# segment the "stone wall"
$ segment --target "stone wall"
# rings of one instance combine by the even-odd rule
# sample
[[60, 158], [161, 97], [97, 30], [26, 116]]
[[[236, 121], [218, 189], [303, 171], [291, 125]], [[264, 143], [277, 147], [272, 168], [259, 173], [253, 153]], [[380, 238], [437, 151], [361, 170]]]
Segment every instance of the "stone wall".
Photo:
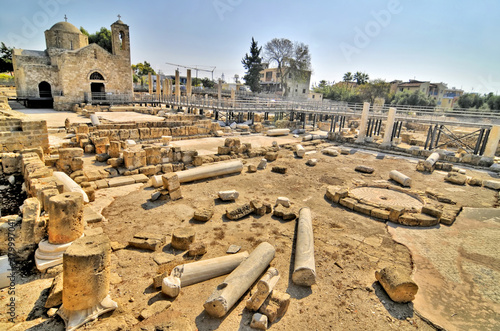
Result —
[[45, 120], [34, 120], [21, 113], [11, 110], [0, 109], [0, 152], [15, 152], [25, 149], [41, 147], [45, 153], [49, 153], [49, 146], [47, 124]]

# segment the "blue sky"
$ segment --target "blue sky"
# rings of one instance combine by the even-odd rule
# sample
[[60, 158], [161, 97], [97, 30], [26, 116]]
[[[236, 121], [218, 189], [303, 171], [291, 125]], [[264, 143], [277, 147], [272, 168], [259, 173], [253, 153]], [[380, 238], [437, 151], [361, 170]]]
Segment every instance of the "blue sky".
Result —
[[[248, 0], [192, 0], [176, 1], [84, 0], [0, 0], [0, 41], [17, 48], [45, 50], [44, 31], [67, 16], [69, 22], [92, 33], [104, 26], [109, 29], [119, 13], [123, 22], [130, 25], [132, 64], [148, 60], [156, 70], [172, 74], [176, 68], [165, 62], [191, 66], [215, 66], [214, 78], [218, 78], [223, 74], [230, 83], [234, 74], [244, 75], [241, 59], [249, 50], [252, 36], [262, 45], [273, 38], [286, 38], [308, 44], [312, 58], [313, 83], [321, 80], [340, 81], [345, 72], [362, 71], [368, 73], [371, 79], [380, 78], [386, 81], [416, 79], [447, 83], [449, 87], [462, 88], [466, 91], [499, 93], [500, 86], [500, 0], [467, 1], [463, 0], [418, 0], [361, 0], [357, 1], [339, 0], [322, 1]], [[199, 72], [200, 77], [210, 74]]]

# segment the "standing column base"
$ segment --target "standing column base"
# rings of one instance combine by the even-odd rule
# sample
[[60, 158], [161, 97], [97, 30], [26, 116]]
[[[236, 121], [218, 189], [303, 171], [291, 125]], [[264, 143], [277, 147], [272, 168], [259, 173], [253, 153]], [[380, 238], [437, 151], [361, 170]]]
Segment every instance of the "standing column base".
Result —
[[101, 315], [109, 311], [115, 310], [118, 306], [118, 304], [110, 298], [109, 294], [97, 305], [93, 307], [86, 309], [73, 311], [65, 309], [63, 304], [60, 308], [57, 313], [63, 320], [66, 327], [66, 331], [70, 331], [75, 330], [79, 327], [88, 322], [97, 319]]
[[38, 270], [43, 271], [50, 267], [56, 266], [63, 263], [63, 254], [67, 249], [73, 242], [62, 244], [52, 244], [47, 241], [49, 240], [43, 240], [39, 242], [39, 246], [35, 252], [35, 262]]

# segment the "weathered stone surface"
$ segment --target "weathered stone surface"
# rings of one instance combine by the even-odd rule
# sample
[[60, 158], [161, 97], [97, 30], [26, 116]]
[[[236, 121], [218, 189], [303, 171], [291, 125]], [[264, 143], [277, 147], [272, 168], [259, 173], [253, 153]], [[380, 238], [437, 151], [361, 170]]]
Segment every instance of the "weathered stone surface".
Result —
[[110, 178], [108, 181], [108, 186], [111, 187], [116, 187], [121, 186], [134, 184], [135, 182], [135, 180], [131, 177], [116, 177], [114, 178]]
[[219, 191], [218, 193], [219, 199], [223, 200], [224, 201], [232, 201], [236, 200], [239, 196], [239, 192], [238, 192], [235, 190], [230, 190], [226, 191]]
[[276, 201], [275, 205], [281, 205], [285, 207], [290, 207], [290, 202], [289, 198], [285, 197], [278, 197]]
[[51, 308], [59, 305], [62, 304], [63, 281], [63, 274], [61, 273], [54, 278], [50, 291], [44, 306], [46, 308]]
[[408, 302], [413, 301], [418, 290], [418, 286], [411, 278], [409, 272], [399, 267], [392, 266], [382, 269], [380, 272], [376, 271], [375, 276], [386, 292], [393, 301], [398, 302]]
[[[371, 211], [371, 215], [372, 217], [384, 220], [388, 220], [389, 218], [390, 212], [384, 209], [383, 209], [376, 208]], [[342, 199], [341, 201], [344, 200], [346, 199]]]
[[355, 171], [363, 173], [372, 174], [374, 172], [374, 168], [368, 166], [360, 165], [355, 168]]
[[83, 233], [84, 224], [83, 223], [83, 195], [78, 192], [69, 192], [56, 195], [49, 199], [49, 223], [48, 227], [49, 241], [52, 244], [64, 244], [72, 241], [80, 237]]
[[371, 212], [375, 207], [367, 205], [361, 203], [357, 203], [354, 207], [353, 210], [360, 213], [371, 216]]
[[153, 192], [155, 193], [151, 194], [151, 198], [150, 199], [151, 201], [155, 201], [161, 196], [161, 192], [157, 191], [158, 192]]
[[246, 204], [230, 206], [227, 210], [226, 208], [226, 217], [231, 220], [237, 220], [246, 216], [253, 212], [254, 210], [250, 204], [251, 203], [244, 203]]
[[239, 252], [241, 248], [241, 246], [235, 245], [230, 245], [226, 252], [228, 254], [235, 254]]
[[339, 204], [347, 208], [352, 209], [354, 208], [354, 206], [357, 202], [357, 200], [347, 197], [339, 200]]
[[467, 179], [467, 184], [471, 186], [482, 186], [483, 184], [483, 180], [479, 178], [472, 177]]
[[101, 214], [97, 212], [89, 205], [85, 205], [83, 209], [83, 217], [84, 223], [89, 224], [101, 222], [104, 218]]
[[285, 174], [287, 170], [287, 167], [275, 166], [273, 166], [271, 171], [277, 173], [281, 174]]
[[450, 172], [445, 178], [445, 181], [458, 185], [465, 185], [467, 180], [467, 179], [466, 175], [454, 172]]
[[159, 300], [157, 301], [156, 301], [148, 307], [141, 311], [140, 315], [140, 319], [144, 320], [163, 311], [171, 307], [171, 302], [166, 300]]
[[214, 213], [212, 208], [201, 208], [196, 210], [193, 217], [196, 221], [205, 222], [209, 221], [212, 218], [213, 214]]
[[429, 215], [434, 217], [438, 219], [439, 220], [442, 215], [443, 211], [440, 209], [439, 209], [432, 205], [424, 205], [421, 210], [421, 213]]
[[203, 255], [207, 253], [206, 245], [198, 242], [199, 243], [194, 243], [190, 245], [188, 253], [188, 255], [192, 257], [197, 256]]
[[488, 180], [487, 180], [483, 182], [483, 186], [488, 188], [496, 190], [500, 190], [500, 181]]
[[183, 198], [183, 196], [180, 188], [177, 189], [172, 191], [168, 191], [170, 199], [173, 201], [175, 201]]
[[178, 228], [172, 233], [171, 246], [176, 249], [181, 250], [188, 250], [191, 244], [194, 242], [195, 238], [195, 232], [192, 228], [182, 227], [183, 228]]
[[257, 167], [254, 165], [249, 165], [248, 167], [248, 171], [249, 173], [253, 173], [257, 171]]
[[348, 195], [348, 189], [344, 187], [340, 186], [328, 186], [327, 189], [326, 194], [326, 198], [331, 201], [337, 203], [339, 203], [340, 199], [346, 198]]
[[110, 155], [106, 153], [99, 153], [98, 155], [97, 153], [95, 157], [96, 161], [101, 162], [107, 162], [108, 159], [110, 159]]
[[149, 178], [146, 175], [142, 174], [138, 174], [134, 175], [131, 175], [131, 177], [135, 182], [136, 183], [144, 183], [148, 182]]
[[261, 160], [258, 166], [256, 167], [260, 170], [262, 170], [266, 168], [267, 166], [267, 159], [261, 159]]
[[268, 320], [267, 316], [259, 313], [254, 313], [249, 327], [262, 330], [267, 330], [268, 324]]
[[418, 213], [413, 215], [414, 217], [417, 221], [417, 225], [419, 226], [426, 227], [433, 226], [439, 223], [439, 218], [426, 214]]
[[273, 215], [281, 218], [284, 220], [293, 220], [297, 218], [298, 214], [298, 212], [293, 208], [288, 208], [282, 205], [276, 205], [273, 211]]
[[254, 212], [255, 214], [260, 216], [265, 215], [267, 210], [266, 205], [265, 205], [260, 201], [256, 199], [250, 201], [250, 205], [254, 210]]
[[315, 159], [309, 159], [306, 163], [306, 165], [311, 166], [316, 166], [318, 162], [318, 160], [314, 158]]
[[161, 234], [157, 234], [142, 232], [137, 233], [131, 241], [129, 241], [129, 246], [141, 249], [145, 249], [154, 251], [158, 250], [165, 245], [166, 240], [165, 236]]
[[265, 159], [269, 162], [275, 161], [277, 159], [278, 155], [278, 153], [276, 152], [267, 152], [265, 155]]
[[174, 191], [180, 188], [180, 182], [177, 174], [175, 173], [168, 173], [163, 175], [162, 174], [163, 187], [169, 191]]
[[276, 290], [273, 290], [268, 298], [264, 302], [260, 308], [259, 312], [267, 316], [268, 320], [272, 323], [278, 319], [282, 318], [285, 314], [289, 306], [290, 302], [290, 294], [280, 292]]

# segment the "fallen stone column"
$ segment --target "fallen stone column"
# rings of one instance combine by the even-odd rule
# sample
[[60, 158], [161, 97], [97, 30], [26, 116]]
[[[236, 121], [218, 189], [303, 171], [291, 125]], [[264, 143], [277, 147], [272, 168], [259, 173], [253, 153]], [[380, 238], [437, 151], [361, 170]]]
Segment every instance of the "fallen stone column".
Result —
[[268, 136], [282, 136], [287, 135], [291, 132], [290, 131], [289, 129], [270, 129], [272, 130], [268, 130], [267, 133]]
[[374, 275], [392, 300], [396, 302], [408, 302], [413, 301], [418, 290], [418, 286], [411, 278], [409, 273], [402, 269], [397, 267], [387, 267], [378, 272], [377, 270]]
[[65, 173], [64, 172], [60, 172], [54, 171], [53, 176], [60, 180], [63, 184], [65, 193], [66, 192], [78, 192], [82, 194], [83, 196], [83, 200], [85, 203], [89, 203], [89, 199], [87, 195], [83, 189], [72, 179]]
[[215, 317], [220, 317], [224, 316], [255, 281], [270, 263], [275, 255], [275, 250], [273, 246], [267, 242], [263, 242], [251, 253], [249, 257], [238, 266], [222, 283], [218, 285], [216, 289], [204, 304], [204, 307], [208, 314]]
[[206, 280], [230, 273], [232, 271], [237, 267], [249, 256], [248, 252], [243, 252], [241, 253], [204, 260], [177, 266], [172, 270], [171, 275], [163, 279], [162, 286], [162, 292], [169, 297], [175, 297], [179, 294], [181, 287], [183, 287], [198, 283]]
[[257, 311], [271, 292], [276, 284], [280, 277], [279, 272], [276, 268], [269, 268], [267, 272], [264, 275], [258, 282], [256, 286], [256, 291], [246, 303], [246, 308], [253, 311]]
[[392, 170], [389, 174], [389, 177], [393, 180], [401, 184], [402, 186], [409, 187], [411, 186], [411, 178], [403, 174], [396, 170]]
[[424, 162], [424, 166], [427, 171], [432, 171], [433, 168], [435, 164], [439, 159], [440, 157], [439, 153], [435, 152], [434, 151]]
[[104, 233], [99, 235], [89, 236], [78, 239], [65, 251], [63, 258], [63, 282], [62, 305], [58, 313], [64, 321], [66, 326], [66, 330], [74, 330], [89, 321], [94, 320], [100, 315], [117, 308], [117, 303], [112, 300], [109, 295], [110, 265], [110, 260], [111, 246], [108, 238]]
[[303, 146], [299, 144], [299, 145], [296, 146], [296, 151], [297, 157], [298, 157], [302, 158], [305, 154], [305, 150]]
[[91, 114], [90, 117], [91, 122], [93, 126], [101, 125], [100, 124], [100, 122], [98, 116], [94, 114]]
[[305, 286], [310, 286], [316, 283], [315, 261], [314, 256], [314, 239], [313, 234], [311, 213], [308, 207], [300, 208], [297, 230], [297, 238], [295, 254], [295, 259], [294, 270], [292, 276], [292, 280], [296, 285]]
[[243, 162], [239, 161], [234, 161], [204, 166], [178, 172], [177, 173], [180, 183], [190, 182], [192, 181], [229, 174], [242, 172], [243, 168]]

